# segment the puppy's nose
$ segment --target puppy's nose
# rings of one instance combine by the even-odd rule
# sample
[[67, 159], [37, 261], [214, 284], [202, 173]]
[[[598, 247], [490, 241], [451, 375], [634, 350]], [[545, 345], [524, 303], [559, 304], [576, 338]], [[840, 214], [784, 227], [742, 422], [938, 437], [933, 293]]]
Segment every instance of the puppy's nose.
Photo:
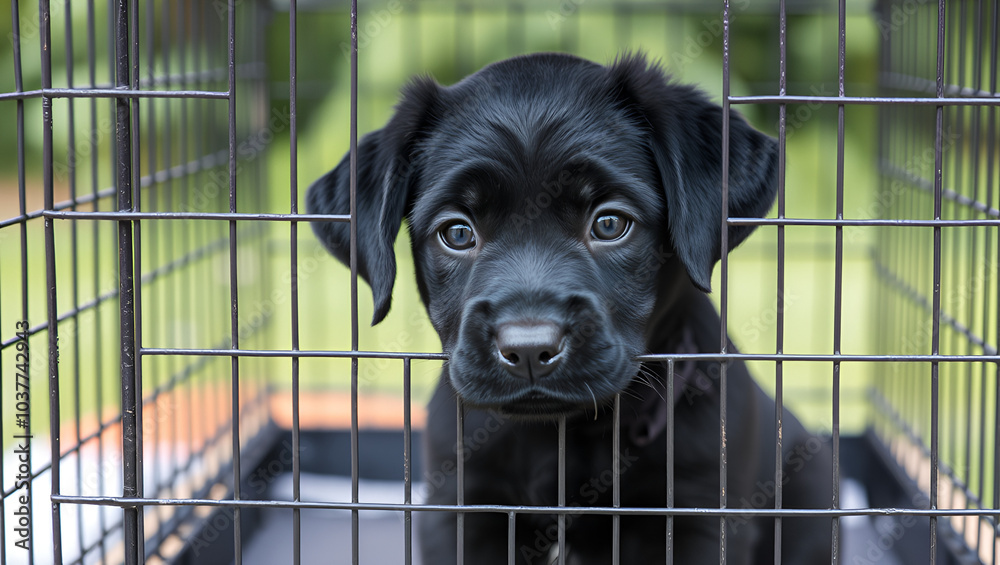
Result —
[[506, 323], [498, 326], [496, 342], [500, 360], [510, 373], [518, 377], [534, 380], [545, 376], [552, 372], [562, 360], [563, 342], [564, 334], [556, 324], [544, 322], [533, 323]]

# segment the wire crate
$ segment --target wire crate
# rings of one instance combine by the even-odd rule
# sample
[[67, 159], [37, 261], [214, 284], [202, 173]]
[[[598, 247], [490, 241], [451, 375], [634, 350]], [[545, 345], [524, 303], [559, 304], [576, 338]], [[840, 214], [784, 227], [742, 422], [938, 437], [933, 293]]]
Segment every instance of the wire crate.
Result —
[[[998, 563], [1000, 502], [1000, 355], [1000, 178], [999, 3], [995, 0], [764, 1], [508, 1], [392, 0], [361, 4], [336, 0], [98, 0], [26, 3], [11, 2], [0, 111], [10, 145], [0, 186], [0, 516], [0, 563], [419, 563], [418, 542], [412, 532], [434, 472], [422, 468], [423, 407], [445, 359], [417, 296], [404, 233], [397, 243], [401, 273], [388, 323], [366, 329], [372, 307], [352, 272], [336, 263], [314, 239], [307, 222], [350, 222], [351, 217], [304, 214], [301, 189], [334, 165], [361, 134], [384, 124], [407, 77], [427, 72], [448, 85], [492, 61], [527, 52], [562, 50], [605, 63], [624, 50], [645, 50], [679, 81], [699, 83], [717, 102], [737, 109], [781, 144], [778, 203], [766, 219], [726, 218], [729, 225], [758, 225], [757, 233], [716, 268], [713, 299], [738, 350], [723, 355], [746, 362], [759, 383], [834, 447], [831, 508], [814, 512], [829, 519], [842, 563]], [[796, 510], [752, 508], [792, 521]]]

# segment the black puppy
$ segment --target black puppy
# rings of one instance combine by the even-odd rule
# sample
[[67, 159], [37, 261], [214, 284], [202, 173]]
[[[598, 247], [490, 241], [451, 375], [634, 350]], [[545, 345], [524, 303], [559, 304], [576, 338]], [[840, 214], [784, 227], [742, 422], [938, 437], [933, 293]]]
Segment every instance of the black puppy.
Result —
[[[373, 290], [376, 324], [388, 313], [395, 272], [393, 244], [404, 218], [408, 220], [420, 294], [449, 359], [429, 408], [426, 453], [430, 504], [457, 503], [457, 457], [464, 462], [464, 504], [558, 505], [557, 417], [566, 416], [566, 504], [573, 507], [613, 505], [613, 398], [621, 392], [620, 506], [661, 508], [667, 504], [667, 403], [673, 405], [675, 507], [718, 508], [720, 501], [720, 374], [727, 371], [727, 494], [729, 507], [774, 508], [774, 404], [752, 380], [742, 362], [678, 361], [674, 366], [673, 398], [666, 398], [667, 365], [639, 365], [640, 354], [719, 352], [720, 321], [708, 298], [711, 273], [721, 254], [722, 109], [691, 87], [675, 85], [640, 55], [621, 57], [608, 67], [563, 54], [538, 54], [495, 63], [448, 88], [422, 78], [408, 85], [390, 123], [360, 140], [358, 151], [358, 267]], [[729, 127], [729, 216], [760, 217], [770, 208], [776, 191], [777, 144], [732, 112]], [[784, 508], [822, 508], [830, 506], [831, 470], [828, 448], [786, 413], [783, 420], [782, 490]], [[464, 561], [478, 565], [508, 562], [508, 515], [469, 512], [464, 515]], [[725, 518], [727, 564], [774, 563], [773, 521], [742, 515]], [[613, 549], [611, 516], [568, 515], [565, 533], [568, 563], [610, 563]], [[663, 563], [667, 548], [666, 517], [625, 515], [620, 522], [621, 563]], [[782, 563], [803, 564], [830, 562], [830, 520], [785, 518], [782, 529]], [[720, 518], [677, 517], [673, 527], [674, 562], [686, 565], [719, 562]], [[558, 538], [554, 515], [517, 514], [514, 545], [517, 563], [548, 563]], [[456, 563], [456, 514], [430, 512], [419, 515], [424, 565]], [[348, 158], [308, 189], [309, 213], [346, 214], [350, 205]], [[347, 223], [313, 223], [317, 235], [335, 256], [348, 262], [349, 234]], [[466, 405], [463, 448], [456, 446], [456, 398]], [[729, 226], [729, 249], [749, 236], [752, 226]]]

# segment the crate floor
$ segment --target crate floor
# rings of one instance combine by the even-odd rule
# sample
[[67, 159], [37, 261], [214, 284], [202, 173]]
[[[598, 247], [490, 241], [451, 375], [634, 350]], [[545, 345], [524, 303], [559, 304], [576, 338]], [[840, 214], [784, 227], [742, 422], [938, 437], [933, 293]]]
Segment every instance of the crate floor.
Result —
[[[322, 510], [302, 510], [301, 515], [301, 563], [305, 565], [316, 564], [339, 565], [352, 563], [351, 517], [349, 512], [344, 513]], [[366, 516], [362, 512], [359, 521], [359, 549], [360, 563], [365, 564], [391, 565], [404, 563], [404, 536], [403, 521], [397, 516]], [[291, 562], [292, 517], [290, 511], [267, 510], [264, 514], [262, 523], [249, 542], [244, 545], [242, 561], [243, 565], [271, 565]], [[412, 564], [421, 563], [415, 546]]]
[[[303, 565], [319, 564], [334, 565], [352, 563], [351, 516], [349, 511], [323, 510], [302, 510], [301, 515], [301, 561]], [[362, 512], [359, 516], [359, 563], [367, 565], [393, 565], [405, 563], [404, 522], [399, 512]], [[852, 517], [842, 520], [842, 563], [877, 563], [881, 565], [900, 565], [904, 563], [892, 548], [896, 541], [879, 522], [868, 517]], [[244, 545], [242, 563], [246, 565], [270, 565], [289, 561], [292, 549], [292, 513], [288, 510], [267, 510], [263, 514], [261, 523]], [[349, 500], [351, 485], [349, 478], [303, 473], [301, 481], [302, 500]], [[380, 481], [361, 479], [359, 483], [359, 499], [366, 502], [398, 502], [402, 500], [403, 484], [399, 481]], [[863, 508], [869, 505], [863, 485], [848, 478], [842, 485], [843, 507]], [[275, 478], [268, 491], [268, 497], [287, 500], [291, 493], [291, 475], [283, 475]], [[421, 564], [417, 535], [414, 529], [412, 564]], [[414, 486], [414, 500], [419, 502], [419, 485]]]

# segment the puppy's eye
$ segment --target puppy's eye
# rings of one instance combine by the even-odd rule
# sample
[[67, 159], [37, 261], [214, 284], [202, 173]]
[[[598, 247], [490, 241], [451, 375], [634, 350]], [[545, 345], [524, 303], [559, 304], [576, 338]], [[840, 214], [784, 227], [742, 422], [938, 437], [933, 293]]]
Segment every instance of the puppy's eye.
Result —
[[604, 214], [597, 217], [594, 221], [591, 227], [591, 236], [598, 240], [609, 241], [617, 240], [625, 235], [631, 225], [631, 220], [624, 216], [617, 214]]
[[477, 243], [471, 227], [465, 223], [459, 222], [453, 222], [443, 227], [439, 232], [442, 242], [448, 247], [455, 250], [466, 250], [472, 248]]

